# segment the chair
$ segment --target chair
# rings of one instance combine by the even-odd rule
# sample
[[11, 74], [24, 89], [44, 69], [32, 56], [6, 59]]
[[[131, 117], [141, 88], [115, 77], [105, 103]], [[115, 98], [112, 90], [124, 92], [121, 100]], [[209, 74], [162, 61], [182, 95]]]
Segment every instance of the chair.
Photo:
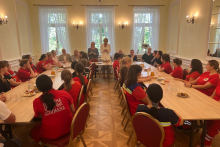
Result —
[[94, 58], [89, 61], [91, 62], [98, 62], [98, 59]]
[[183, 72], [183, 80], [185, 80], [187, 75], [188, 75], [188, 73], [187, 69], [184, 69]]
[[[83, 94], [84, 89], [84, 85], [82, 85], [79, 95], [77, 103], [77, 105], [76, 112], [80, 106], [81, 101]], [[84, 98], [85, 100], [85, 97]]]
[[94, 62], [91, 66], [91, 70], [90, 73], [91, 73], [89, 77], [89, 80], [90, 78], [93, 82], [95, 86], [96, 85], [94, 80], [93, 77], [94, 74], [96, 69], [96, 64]]
[[84, 98], [84, 102], [88, 103], [87, 102], [87, 98], [89, 98], [90, 102], [91, 100], [89, 96], [89, 93], [91, 85], [91, 79], [89, 79], [89, 81], [87, 85], [86, 93]]
[[136, 135], [136, 143], [137, 141], [139, 142], [145, 146], [152, 147], [163, 147], [163, 143], [165, 135], [164, 129], [163, 128], [159, 121], [150, 115], [146, 113], [142, 112], [137, 112], [139, 113], [134, 114], [131, 120], [132, 125]]
[[[92, 91], [92, 87], [90, 85], [90, 90], [89, 88], [91, 95], [93, 95]], [[90, 72], [88, 79], [89, 81], [91, 78], [90, 79], [92, 72]]]
[[[96, 65], [95, 72], [95, 79], [96, 77], [96, 72], [98, 72], [99, 73], [101, 69], [102, 68], [100, 68], [97, 66]], [[98, 59], [94, 58], [89, 61], [91, 62], [99, 62]]]
[[87, 103], [83, 103], [76, 112], [74, 116], [72, 121], [71, 126], [70, 134], [67, 135], [58, 139], [54, 140], [41, 139], [41, 142], [44, 144], [41, 146], [45, 146], [60, 147], [71, 146], [73, 143], [74, 140], [78, 135], [81, 140], [84, 146], [85, 147], [86, 147], [85, 141], [84, 140], [82, 136], [83, 132], [84, 132], [85, 126], [88, 116], [90, 108], [89, 104]]

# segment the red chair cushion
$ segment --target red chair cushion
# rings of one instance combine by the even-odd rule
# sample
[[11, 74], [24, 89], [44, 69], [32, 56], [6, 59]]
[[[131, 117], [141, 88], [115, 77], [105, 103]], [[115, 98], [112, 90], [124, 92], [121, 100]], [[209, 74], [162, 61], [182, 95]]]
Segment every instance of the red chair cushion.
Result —
[[70, 135], [70, 134], [67, 135], [57, 139], [51, 140], [45, 139], [41, 139], [41, 142], [52, 145], [59, 147], [63, 147], [67, 145], [69, 143]]

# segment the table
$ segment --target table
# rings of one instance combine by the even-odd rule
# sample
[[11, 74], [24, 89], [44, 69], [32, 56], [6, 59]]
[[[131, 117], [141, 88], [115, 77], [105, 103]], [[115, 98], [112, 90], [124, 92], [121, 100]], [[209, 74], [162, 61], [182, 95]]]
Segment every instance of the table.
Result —
[[[36, 94], [36, 95], [31, 97], [27, 97], [27, 99], [20, 102], [10, 102], [10, 95], [18, 93], [19, 94], [23, 94], [24, 91], [28, 89], [28, 82], [29, 81], [25, 82], [11, 90], [5, 93], [7, 100], [5, 103], [9, 109], [16, 117], [16, 122], [14, 123], [30, 123], [34, 116], [33, 104], [33, 100], [36, 98], [37, 98], [42, 94], [41, 92]], [[57, 90], [63, 83], [63, 82], [61, 79], [61, 72], [58, 72], [56, 76], [53, 78], [51, 78], [53, 82], [53, 88]], [[43, 74], [49, 75], [51, 74], [51, 70], [49, 70], [42, 73]], [[29, 80], [33, 82], [34, 84], [37, 78], [33, 78]], [[1, 119], [0, 120], [0, 124], [5, 124]], [[72, 72], [75, 70], [69, 69]]]
[[[175, 80], [172, 76], [163, 72], [158, 72], [158, 75], [165, 78], [169, 78], [170, 80], [170, 84], [173, 84], [173, 86], [179, 87], [180, 91], [178, 92], [183, 92], [189, 94], [189, 98], [181, 98], [176, 96], [177, 92], [174, 92], [167, 90], [166, 85], [162, 85], [160, 84], [163, 90], [163, 98], [161, 101], [161, 103], [164, 107], [172, 109], [180, 115], [183, 119], [184, 120], [192, 120], [192, 127], [190, 139], [190, 147], [192, 146], [193, 135], [193, 131], [195, 126], [196, 120], [204, 120], [204, 126], [202, 126], [203, 130], [202, 139], [202, 146], [204, 146], [204, 141], [206, 130], [206, 126], [207, 120], [220, 120], [220, 103], [211, 98], [204, 94], [193, 88], [191, 88], [185, 87], [183, 82]], [[151, 83], [155, 83], [159, 84], [158, 80], [157, 79], [153, 79], [150, 81], [144, 82], [145, 86], [147, 86], [148, 87]], [[152, 66], [145, 63], [145, 68], [150, 68], [156, 70], [156, 68], [152, 67]], [[147, 75], [147, 72], [142, 72], [142, 75], [145, 76]]]
[[[107, 70], [109, 70], [111, 69], [108, 69], [110, 67], [112, 67], [113, 63], [114, 62], [91, 62], [91, 64], [95, 63], [97, 67], [98, 66], [101, 67], [99, 70], [99, 78], [101, 74], [101, 71], [100, 73], [101, 68], [103, 68], [103, 74], [105, 75], [105, 71], [103, 67], [107, 67], [107, 69]], [[110, 73], [111, 72], [107, 71], [107, 76], [108, 78], [110, 74]], [[105, 77], [106, 76], [104, 76], [104, 77]]]

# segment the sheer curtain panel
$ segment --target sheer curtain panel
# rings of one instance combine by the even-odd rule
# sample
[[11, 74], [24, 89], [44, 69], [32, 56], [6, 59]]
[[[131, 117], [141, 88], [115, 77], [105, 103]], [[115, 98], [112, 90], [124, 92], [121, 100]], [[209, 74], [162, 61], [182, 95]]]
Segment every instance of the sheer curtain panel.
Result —
[[[39, 15], [40, 29], [41, 39], [42, 53], [44, 53], [48, 52], [52, 50], [57, 50], [57, 54], [61, 54], [61, 49], [64, 48], [66, 49], [67, 53], [70, 53], [69, 42], [68, 32], [68, 28], [67, 21], [68, 23], [67, 16], [67, 10], [65, 6], [41, 6], [43, 7], [39, 7]], [[52, 37], [54, 37], [58, 43], [56, 46], [56, 48], [52, 48], [55, 47], [51, 45], [51, 35], [50, 31], [52, 27], [55, 33], [55, 37], [53, 35]]]

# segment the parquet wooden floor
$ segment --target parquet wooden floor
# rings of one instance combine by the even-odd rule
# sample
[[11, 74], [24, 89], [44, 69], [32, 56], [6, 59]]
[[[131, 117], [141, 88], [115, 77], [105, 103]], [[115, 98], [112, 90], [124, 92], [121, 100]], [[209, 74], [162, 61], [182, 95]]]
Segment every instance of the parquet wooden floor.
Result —
[[[96, 85], [92, 84], [93, 90], [93, 96], [90, 95], [91, 99], [89, 103], [91, 107], [90, 114], [91, 115], [88, 119], [86, 128], [83, 136], [88, 147], [127, 147], [127, 141], [131, 131], [131, 125], [129, 124], [125, 132], [121, 123], [123, 117], [121, 114], [122, 108], [119, 104], [120, 102], [118, 99], [118, 92], [115, 93], [114, 88], [115, 80], [114, 82], [113, 77], [110, 79], [95, 79]], [[38, 147], [39, 145], [34, 142], [29, 136], [29, 130], [37, 123], [28, 124], [16, 125], [13, 126], [13, 132], [14, 136], [22, 141], [23, 147]], [[176, 132], [176, 138], [175, 147], [188, 147], [189, 135], [185, 135], [184, 133]], [[220, 135], [215, 137], [212, 146], [215, 147], [220, 147]], [[196, 133], [194, 137], [195, 143], [200, 136], [200, 133]], [[129, 145], [130, 147], [134, 147], [134, 136]], [[83, 147], [81, 141], [76, 143], [78, 147]]]

